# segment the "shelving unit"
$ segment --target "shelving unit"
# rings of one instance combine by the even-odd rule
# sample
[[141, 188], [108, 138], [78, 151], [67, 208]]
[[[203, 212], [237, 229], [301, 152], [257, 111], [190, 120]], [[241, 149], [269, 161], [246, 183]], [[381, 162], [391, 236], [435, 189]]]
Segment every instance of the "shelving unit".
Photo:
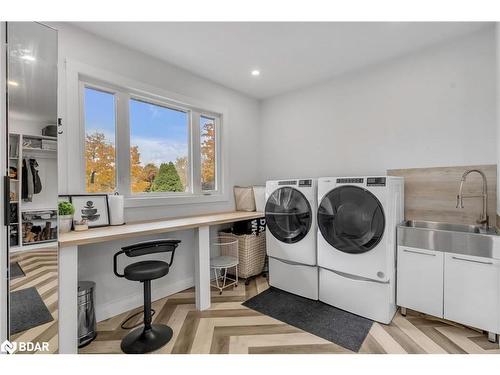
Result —
[[[20, 188], [19, 184], [20, 168], [20, 134], [9, 134], [9, 176], [11, 177], [10, 188], [10, 211], [9, 242], [11, 247], [18, 247], [21, 241], [20, 232], [21, 234], [20, 215], [19, 194]], [[15, 176], [15, 179], [11, 178]], [[12, 169], [15, 168], [15, 171]], [[12, 195], [15, 194], [15, 197]]]
[[[12, 196], [10, 203], [11, 207], [11, 222], [9, 230], [10, 250], [15, 252], [29, 249], [53, 246], [57, 239], [57, 207], [46, 207], [47, 202], [57, 202], [57, 148], [57, 143], [53, 144], [51, 149], [42, 148], [42, 141], [57, 141], [57, 137], [53, 137], [31, 134], [9, 133], [9, 172], [11, 167], [16, 168], [17, 176], [11, 175], [10, 189]], [[42, 183], [42, 190], [39, 194], [33, 195], [32, 201], [22, 200], [22, 167], [24, 158], [37, 159], [39, 175]]]

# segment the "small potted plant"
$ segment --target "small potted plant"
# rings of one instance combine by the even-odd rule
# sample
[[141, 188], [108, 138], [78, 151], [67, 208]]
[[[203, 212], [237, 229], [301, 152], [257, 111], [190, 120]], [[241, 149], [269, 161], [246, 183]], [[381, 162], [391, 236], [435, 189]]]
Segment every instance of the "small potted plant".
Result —
[[66, 201], [62, 201], [58, 203], [59, 223], [59, 229], [61, 233], [66, 233], [71, 231], [73, 216], [75, 209], [72, 203]]

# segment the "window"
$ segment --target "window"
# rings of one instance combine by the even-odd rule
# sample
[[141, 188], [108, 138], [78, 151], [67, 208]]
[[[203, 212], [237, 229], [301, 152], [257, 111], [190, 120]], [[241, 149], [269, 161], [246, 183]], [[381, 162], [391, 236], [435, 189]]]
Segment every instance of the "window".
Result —
[[84, 113], [85, 135], [85, 191], [89, 193], [100, 192], [113, 192], [116, 187], [116, 171], [115, 167], [116, 161], [115, 142], [115, 99], [113, 94], [88, 87], [84, 87]]
[[201, 187], [203, 191], [210, 191], [216, 189], [216, 132], [215, 119], [202, 116], [200, 116], [200, 141], [201, 163]]
[[82, 120], [85, 132], [84, 158], [85, 168], [84, 191], [90, 193], [107, 193], [118, 191], [134, 201], [131, 205], [145, 205], [144, 197], [182, 197], [197, 196], [200, 201], [212, 201], [202, 196], [213, 196], [214, 200], [224, 199], [221, 187], [221, 147], [220, 143], [221, 131], [221, 115], [198, 107], [179, 103], [162, 97], [155, 93], [125, 89], [114, 85], [79, 77], [82, 99]]
[[189, 168], [188, 154], [189, 142], [189, 117], [187, 112], [161, 106], [134, 99], [129, 101], [130, 119], [130, 171], [131, 193], [161, 192], [188, 192], [190, 188], [188, 168]]

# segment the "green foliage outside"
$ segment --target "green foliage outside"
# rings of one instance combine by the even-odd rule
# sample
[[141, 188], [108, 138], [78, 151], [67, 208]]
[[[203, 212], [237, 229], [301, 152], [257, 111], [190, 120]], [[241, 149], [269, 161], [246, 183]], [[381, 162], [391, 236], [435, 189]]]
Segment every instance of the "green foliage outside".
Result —
[[154, 179], [151, 186], [151, 192], [183, 192], [184, 188], [176, 168], [172, 162], [167, 163], [162, 163], [157, 174]]

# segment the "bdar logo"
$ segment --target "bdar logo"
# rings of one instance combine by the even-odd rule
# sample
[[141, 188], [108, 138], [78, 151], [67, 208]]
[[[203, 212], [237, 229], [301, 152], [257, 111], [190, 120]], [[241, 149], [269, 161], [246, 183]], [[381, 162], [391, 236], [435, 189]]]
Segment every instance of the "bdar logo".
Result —
[[8, 340], [5, 340], [0, 346], [0, 352], [8, 353], [9, 354], [13, 354], [16, 350], [16, 346], [17, 346], [15, 342], [13, 343]]

